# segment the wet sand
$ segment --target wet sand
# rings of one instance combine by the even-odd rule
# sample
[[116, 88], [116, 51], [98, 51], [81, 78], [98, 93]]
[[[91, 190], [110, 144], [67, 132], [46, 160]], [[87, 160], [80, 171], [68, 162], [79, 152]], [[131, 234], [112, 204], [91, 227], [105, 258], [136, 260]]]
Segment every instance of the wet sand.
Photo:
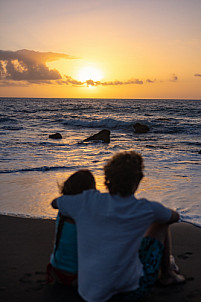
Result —
[[[52, 250], [54, 237], [54, 221], [38, 219], [22, 218], [0, 215], [0, 266], [1, 270], [0, 277], [0, 301], [5, 302], [17, 302], [26, 301], [49, 302], [58, 301], [79, 302], [83, 301], [77, 293], [75, 289], [70, 289], [60, 285], [53, 285], [55, 286], [46, 285], [45, 276], [46, 265], [49, 261], [50, 254]], [[175, 302], [201, 302], [201, 228], [196, 227], [189, 224], [180, 223], [171, 226], [173, 245], [173, 253], [182, 273], [186, 278], [185, 284], [181, 285], [174, 285], [167, 287], [162, 287], [156, 285], [149, 296], [142, 301], [146, 302]]]

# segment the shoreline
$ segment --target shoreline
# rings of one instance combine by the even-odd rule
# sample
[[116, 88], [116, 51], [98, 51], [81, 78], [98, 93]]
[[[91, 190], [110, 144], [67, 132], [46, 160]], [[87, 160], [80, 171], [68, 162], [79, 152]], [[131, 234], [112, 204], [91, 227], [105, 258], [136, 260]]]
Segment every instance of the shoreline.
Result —
[[38, 216], [34, 216], [27, 214], [20, 214], [12, 213], [0, 212], [0, 217], [3, 216], [10, 217], [19, 218], [26, 219], [41, 220], [55, 221], [56, 219], [56, 214], [55, 217], [41, 216], [42, 217]]
[[[0, 214], [0, 241], [1, 247], [0, 251], [1, 255], [0, 260], [1, 271], [0, 278], [0, 299], [2, 302], [35, 301], [40, 302], [53, 301], [62, 302], [66, 300], [70, 302], [79, 302], [83, 301], [77, 293], [75, 289], [70, 289], [60, 285], [50, 286], [46, 285], [45, 278], [46, 265], [49, 261], [50, 255], [52, 251], [54, 238], [55, 220], [51, 219], [28, 218], [3, 215]], [[186, 276], [186, 282], [182, 285], [174, 285], [167, 287], [161, 287], [156, 285], [149, 296], [143, 301], [148, 302], [167, 302], [171, 301], [194, 302], [201, 302], [201, 244], [201, 228], [182, 222], [171, 226], [172, 239], [173, 243], [173, 254], [182, 274]]]

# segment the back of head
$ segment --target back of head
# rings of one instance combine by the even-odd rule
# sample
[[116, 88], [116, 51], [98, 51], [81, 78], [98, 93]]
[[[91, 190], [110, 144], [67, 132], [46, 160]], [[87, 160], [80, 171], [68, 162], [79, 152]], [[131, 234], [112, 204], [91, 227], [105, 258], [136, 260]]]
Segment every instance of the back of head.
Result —
[[111, 194], [117, 194], [124, 197], [133, 194], [138, 186], [140, 181], [143, 176], [143, 160], [141, 155], [133, 151], [126, 151], [124, 152], [120, 152], [114, 155], [107, 163], [104, 167], [105, 177], [105, 184]]
[[64, 195], [71, 195], [78, 194], [84, 191], [85, 190], [91, 189], [95, 189], [96, 187], [95, 180], [93, 174], [87, 169], [83, 169], [74, 173], [65, 181], [63, 186], [61, 189], [61, 193]]

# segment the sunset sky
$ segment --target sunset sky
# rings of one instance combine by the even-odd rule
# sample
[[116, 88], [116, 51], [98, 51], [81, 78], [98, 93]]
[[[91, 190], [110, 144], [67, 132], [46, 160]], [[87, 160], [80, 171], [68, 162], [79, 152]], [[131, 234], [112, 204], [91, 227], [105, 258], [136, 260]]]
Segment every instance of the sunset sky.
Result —
[[71, 0], [0, 0], [0, 96], [25, 97], [104, 98], [168, 98], [201, 99], [201, 0], [195, 0]]

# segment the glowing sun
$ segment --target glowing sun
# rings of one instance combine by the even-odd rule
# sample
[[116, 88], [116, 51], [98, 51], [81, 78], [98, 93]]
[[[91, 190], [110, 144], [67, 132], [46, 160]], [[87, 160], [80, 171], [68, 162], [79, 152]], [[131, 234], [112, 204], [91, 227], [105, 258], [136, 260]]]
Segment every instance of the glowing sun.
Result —
[[85, 82], [89, 80], [95, 81], [93, 82], [100, 81], [103, 77], [102, 72], [98, 69], [94, 67], [90, 66], [86, 66], [88, 67], [83, 67], [83, 68], [79, 70], [78, 75], [78, 80], [82, 82]]

